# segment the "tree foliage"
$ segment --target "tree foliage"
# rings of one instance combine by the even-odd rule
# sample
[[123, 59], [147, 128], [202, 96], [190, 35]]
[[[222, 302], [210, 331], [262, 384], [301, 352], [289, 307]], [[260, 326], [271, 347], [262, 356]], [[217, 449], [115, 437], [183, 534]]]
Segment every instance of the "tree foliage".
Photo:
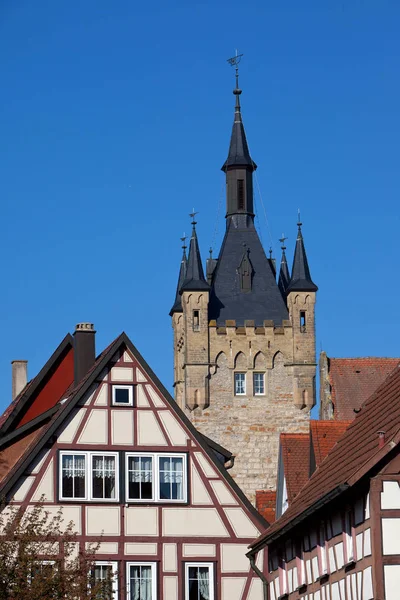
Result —
[[55, 514], [41, 503], [22, 508], [10, 504], [2, 509], [0, 516], [0, 600], [49, 600], [53, 599], [74, 600], [107, 600], [112, 598], [111, 587], [111, 573], [101, 582], [94, 580], [94, 567], [95, 555], [100, 542], [87, 548], [79, 544], [73, 522], [65, 524], [61, 507]]

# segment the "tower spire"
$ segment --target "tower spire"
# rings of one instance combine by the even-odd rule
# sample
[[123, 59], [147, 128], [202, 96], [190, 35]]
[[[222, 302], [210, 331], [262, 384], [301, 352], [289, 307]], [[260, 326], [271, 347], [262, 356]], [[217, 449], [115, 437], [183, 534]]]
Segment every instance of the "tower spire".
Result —
[[209, 286], [206, 281], [204, 275], [200, 252], [197, 237], [195, 215], [198, 214], [194, 211], [189, 215], [192, 219], [192, 233], [189, 248], [189, 253], [185, 278], [181, 287], [181, 294], [183, 291], [208, 290]]
[[317, 291], [318, 287], [314, 283], [311, 278], [310, 272], [301, 229], [302, 225], [300, 218], [300, 210], [298, 216], [298, 231], [294, 256], [291, 279], [286, 291], [286, 293], [293, 291]]
[[286, 291], [288, 287], [290, 279], [290, 275], [287, 262], [285, 250], [286, 250], [285, 241], [287, 238], [282, 233], [282, 238], [280, 238], [282, 253], [280, 269], [278, 282], [278, 286], [280, 290], [283, 297], [286, 298]]
[[174, 303], [169, 313], [171, 317], [175, 312], [182, 312], [182, 308], [181, 297], [180, 292], [184, 281], [186, 276], [187, 264], [186, 247], [187, 249], [186, 242], [187, 237], [184, 233], [182, 238], [180, 238], [182, 242], [182, 248], [183, 252], [182, 256], [177, 285]]

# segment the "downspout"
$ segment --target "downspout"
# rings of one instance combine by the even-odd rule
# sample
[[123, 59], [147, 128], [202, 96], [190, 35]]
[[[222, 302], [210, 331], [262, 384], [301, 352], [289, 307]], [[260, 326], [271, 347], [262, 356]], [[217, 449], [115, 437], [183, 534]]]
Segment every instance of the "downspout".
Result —
[[268, 597], [268, 584], [267, 580], [265, 576], [262, 572], [257, 566], [255, 562], [256, 558], [254, 554], [252, 553], [248, 553], [247, 555], [250, 561], [250, 565], [253, 570], [261, 580], [263, 585], [263, 600], [269, 600]]

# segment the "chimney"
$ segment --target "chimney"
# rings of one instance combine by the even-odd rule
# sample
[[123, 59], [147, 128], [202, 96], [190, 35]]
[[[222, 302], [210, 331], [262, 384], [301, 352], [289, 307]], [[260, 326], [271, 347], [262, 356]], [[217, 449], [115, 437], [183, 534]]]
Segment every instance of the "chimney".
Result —
[[93, 365], [95, 361], [95, 335], [94, 324], [83, 322], [76, 325], [74, 336], [74, 383], [77, 385]]
[[16, 398], [25, 387], [27, 383], [27, 360], [15, 360], [11, 362], [12, 368], [12, 401]]

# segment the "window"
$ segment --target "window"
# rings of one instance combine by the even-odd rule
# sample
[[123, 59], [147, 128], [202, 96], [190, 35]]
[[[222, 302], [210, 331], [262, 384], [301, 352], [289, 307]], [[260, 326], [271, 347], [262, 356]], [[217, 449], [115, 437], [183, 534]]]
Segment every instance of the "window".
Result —
[[100, 500], [111, 501], [118, 500], [119, 493], [118, 486], [118, 457], [117, 453], [109, 453], [105, 454], [96, 452], [72, 453], [64, 451], [60, 453], [60, 499], [69, 500], [75, 499], [92, 500]]
[[74, 455], [70, 454], [63, 454], [61, 457], [62, 464], [61, 473], [61, 497], [67, 499], [86, 499], [86, 455], [78, 454]]
[[200, 329], [200, 323], [199, 310], [194, 310], [193, 313], [193, 331], [199, 331]]
[[133, 499], [144, 500], [153, 499], [153, 456], [128, 456], [128, 498]]
[[345, 560], [345, 564], [349, 564], [355, 561], [354, 553], [353, 532], [352, 525], [351, 512], [349, 508], [345, 513], [344, 518], [344, 538]]
[[187, 498], [186, 455], [182, 454], [168, 454], [159, 453], [153, 454], [127, 454], [127, 485], [126, 495], [128, 500], [138, 502], [142, 501], [147, 502], [151, 501], [156, 502], [185, 502]]
[[118, 588], [117, 563], [113, 562], [96, 561], [93, 567], [91, 575], [92, 584], [92, 588], [94, 588], [96, 600], [113, 600], [117, 598]]
[[155, 563], [135, 563], [127, 563], [127, 578], [128, 600], [156, 600], [156, 582]]
[[306, 312], [304, 311], [300, 311], [300, 330], [303, 334], [304, 333], [306, 332]]
[[242, 179], [238, 179], [237, 182], [237, 187], [238, 205], [238, 209], [240, 210], [244, 210], [245, 206], [244, 207], [245, 202], [244, 201], [244, 180]]
[[133, 406], [133, 387], [128, 385], [112, 385], [112, 405], [118, 405]]
[[96, 455], [91, 456], [92, 460], [91, 470], [92, 476], [92, 497], [98, 499], [115, 499], [116, 495], [116, 457], [108, 455]]
[[265, 377], [264, 373], [253, 373], [253, 391], [254, 395], [264, 395], [265, 393], [264, 378]]
[[234, 375], [235, 387], [235, 395], [245, 395], [246, 393], [246, 388], [245, 373], [235, 373]]
[[185, 568], [185, 600], [214, 600], [214, 571], [212, 563], [186, 563]]

